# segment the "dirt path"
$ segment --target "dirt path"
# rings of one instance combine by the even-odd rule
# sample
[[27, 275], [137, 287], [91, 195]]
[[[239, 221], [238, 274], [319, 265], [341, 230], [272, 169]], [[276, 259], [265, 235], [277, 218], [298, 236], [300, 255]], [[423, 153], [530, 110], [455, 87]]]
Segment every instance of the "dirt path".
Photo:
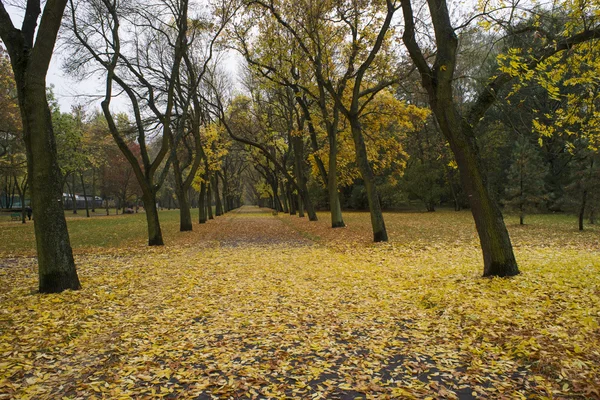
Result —
[[260, 208], [256, 206], [244, 206], [220, 217], [215, 222], [219, 224], [218, 229], [213, 229], [207, 233], [206, 239], [218, 241], [222, 247], [257, 246], [272, 246], [279, 247], [284, 246], [301, 247], [314, 245], [314, 243], [301, 235], [293, 228], [283, 222], [272, 214], [272, 210]]

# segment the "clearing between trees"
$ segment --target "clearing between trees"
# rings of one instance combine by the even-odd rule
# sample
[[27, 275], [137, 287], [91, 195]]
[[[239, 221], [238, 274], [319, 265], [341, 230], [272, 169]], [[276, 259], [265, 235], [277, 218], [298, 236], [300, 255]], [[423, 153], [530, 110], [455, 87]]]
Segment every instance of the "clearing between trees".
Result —
[[[522, 274], [510, 279], [480, 277], [481, 252], [472, 218], [468, 212], [386, 213], [391, 243], [371, 243], [369, 213], [345, 213], [347, 228], [331, 230], [326, 217], [314, 222], [256, 207], [244, 207], [195, 228], [195, 232], [177, 233], [177, 212], [162, 211], [166, 248], [144, 247], [145, 226], [142, 215], [68, 220], [82, 290], [49, 295], [38, 294], [31, 224], [1, 223], [0, 272], [0, 398], [284, 398], [600, 398], [600, 246], [597, 226], [579, 234], [570, 218], [557, 216], [530, 216], [529, 225], [519, 226], [517, 217], [507, 220]], [[94, 229], [97, 235], [81, 238], [75, 232]], [[106, 229], [115, 232], [111, 241], [99, 241]]]

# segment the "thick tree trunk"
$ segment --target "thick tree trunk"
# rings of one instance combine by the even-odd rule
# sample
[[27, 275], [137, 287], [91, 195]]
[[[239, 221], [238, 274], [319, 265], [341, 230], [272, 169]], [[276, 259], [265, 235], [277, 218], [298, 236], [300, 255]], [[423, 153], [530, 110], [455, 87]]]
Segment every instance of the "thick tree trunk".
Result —
[[199, 219], [199, 223], [201, 224], [206, 223], [207, 219], [206, 204], [205, 205], [206, 197], [206, 184], [203, 180], [201, 183], [199, 197], [198, 197]]
[[19, 100], [22, 116], [30, 182], [32, 194], [32, 207], [35, 213], [35, 221], [34, 226], [38, 259], [39, 289], [40, 293], [57, 293], [69, 288], [75, 290], [81, 287], [76, 271], [63, 208], [61, 186], [62, 178], [56, 158], [56, 147], [50, 111], [46, 98], [44, 78], [31, 74], [22, 74], [22, 78], [17, 80], [19, 91]]
[[146, 190], [143, 195], [142, 198], [146, 215], [148, 231], [148, 246], [159, 246], [164, 245], [159, 219], [158, 211], [156, 201], [156, 195], [154, 192]]
[[188, 231], [193, 231], [192, 223], [192, 219], [190, 207], [186, 189], [185, 191], [180, 189], [177, 195], [179, 204], [180, 214], [180, 232]]
[[380, 201], [375, 182], [375, 177], [371, 167], [368, 161], [368, 157], [361, 126], [357, 116], [352, 116], [350, 120], [352, 135], [355, 147], [356, 157], [357, 164], [365, 185], [370, 211], [374, 242], [388, 241], [387, 232], [382, 212]]
[[86, 217], [88, 218], [90, 217], [90, 213], [88, 201], [86, 191], [83, 177], [83, 173], [81, 173], [80, 176], [81, 183], [83, 192], [85, 205], [86, 213]]
[[448, 140], [457, 162], [463, 187], [468, 197], [482, 249], [484, 262], [484, 271], [483, 276], [513, 276], [519, 273], [508, 232], [505, 225], [502, 214], [498, 205], [490, 195], [477, 150], [474, 133], [461, 119], [458, 112], [451, 103], [442, 104], [435, 99], [431, 99], [432, 108], [442, 131]]
[[332, 228], [345, 227], [345, 224], [342, 217], [342, 213], [338, 190], [337, 173], [337, 134], [328, 134], [329, 142], [329, 161], [328, 165], [329, 169], [327, 176], [328, 182], [327, 182], [329, 198]]

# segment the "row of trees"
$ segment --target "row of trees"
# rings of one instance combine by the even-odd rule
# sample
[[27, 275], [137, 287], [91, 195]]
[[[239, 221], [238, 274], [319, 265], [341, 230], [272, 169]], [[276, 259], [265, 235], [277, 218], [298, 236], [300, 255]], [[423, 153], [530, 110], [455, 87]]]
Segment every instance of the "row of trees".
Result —
[[[162, 187], [173, 191], [180, 209], [180, 230], [192, 230], [190, 195], [197, 189], [201, 223], [211, 216], [213, 195], [218, 214], [239, 205], [246, 181], [256, 197], [269, 198], [273, 207], [316, 220], [315, 191], [326, 190], [332, 228], [344, 226], [340, 189], [359, 184], [364, 190], [376, 242], [388, 240], [382, 208], [382, 187], [392, 194], [400, 189], [422, 199], [431, 210], [448, 188], [457, 209], [466, 201], [473, 214], [482, 247], [485, 276], [511, 276], [519, 273], [498, 199], [523, 211], [546, 200], [552, 181], [538, 166], [558, 167], [564, 156], [570, 158], [567, 174], [585, 176], [580, 191], [580, 214], [596, 199], [597, 153], [597, 50], [600, 31], [595, 1], [565, 1], [551, 7], [485, 2], [474, 12], [450, 8], [446, 0], [407, 1], [377, 0], [320, 1], [246, 0], [212, 2], [209, 13], [185, 0], [162, 0], [151, 4], [110, 0], [70, 1], [64, 27], [67, 71], [79, 77], [102, 76], [106, 82], [100, 119], [125, 160], [141, 194], [147, 218], [149, 245], [163, 245], [157, 206]], [[28, 1], [21, 30], [14, 27], [3, 5], [0, 9], [1, 36], [10, 56], [21, 111], [30, 186], [35, 210], [42, 210], [43, 220], [36, 219], [41, 291], [57, 291], [78, 286], [62, 211], [56, 199], [67, 176], [78, 177], [85, 188], [84, 165], [93, 164], [92, 152], [83, 151], [84, 136], [79, 135], [75, 153], [60, 164], [55, 148], [61, 131], [82, 131], [77, 110], [68, 117], [52, 114], [45, 97], [45, 74], [66, 2], [49, 0], [42, 15], [39, 1]], [[219, 48], [233, 49], [243, 56], [248, 66], [241, 90], [235, 90], [220, 66]], [[113, 106], [116, 95], [129, 103], [127, 119]], [[507, 150], [500, 157], [493, 151]]]

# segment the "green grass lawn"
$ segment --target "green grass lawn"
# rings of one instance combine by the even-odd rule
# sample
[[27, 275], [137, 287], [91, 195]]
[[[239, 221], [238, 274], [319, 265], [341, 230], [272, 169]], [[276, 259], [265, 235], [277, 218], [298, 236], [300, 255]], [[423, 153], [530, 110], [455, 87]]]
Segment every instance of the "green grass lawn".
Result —
[[[429, 246], [436, 243], [456, 243], [477, 241], [471, 214], [468, 210], [457, 212], [443, 209], [432, 213], [410, 212], [399, 212], [385, 213], [390, 242]], [[111, 208], [111, 215], [106, 216], [103, 210], [98, 212], [89, 218], [85, 218], [85, 210], [79, 210], [78, 214], [73, 214], [70, 210], [65, 212], [72, 245], [76, 251], [83, 251], [88, 248], [143, 247], [147, 240], [145, 213], [116, 215]], [[592, 245], [600, 233], [600, 225], [587, 224], [584, 232], [578, 232], [576, 217], [572, 215], [556, 214], [528, 215], [525, 226], [519, 226], [518, 216], [506, 215], [506, 222], [516, 247], [533, 241], [541, 246], [569, 246], [584, 242]], [[299, 228], [303, 235], [317, 241], [321, 238], [340, 243], [358, 241], [367, 242], [371, 240], [368, 214], [364, 212], [346, 211], [343, 216], [350, 230], [328, 230], [329, 213], [325, 212], [318, 212], [319, 220], [316, 224], [280, 213], [278, 217], [289, 223], [302, 223]], [[23, 225], [20, 221], [11, 221], [9, 213], [1, 213], [0, 218], [0, 257], [12, 255], [33, 255], [35, 251], [35, 240], [32, 220]], [[159, 212], [164, 237], [167, 244], [176, 244], [185, 234], [179, 232], [179, 210], [164, 210]], [[192, 209], [192, 218], [197, 228], [198, 209]], [[216, 220], [208, 223], [216, 224]]]

